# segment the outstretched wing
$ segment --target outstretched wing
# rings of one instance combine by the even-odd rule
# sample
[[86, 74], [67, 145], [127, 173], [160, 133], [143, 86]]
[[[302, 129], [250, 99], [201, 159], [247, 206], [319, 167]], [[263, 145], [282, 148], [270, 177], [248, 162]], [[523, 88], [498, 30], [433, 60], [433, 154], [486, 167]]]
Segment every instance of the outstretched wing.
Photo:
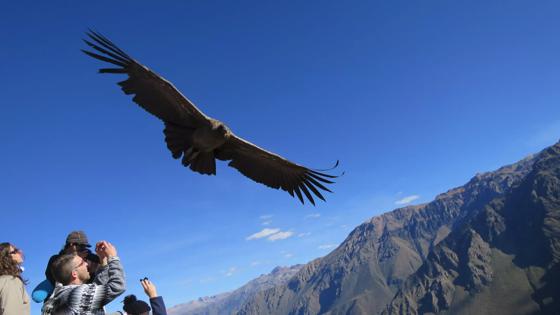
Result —
[[132, 58], [122, 50], [109, 40], [100, 34], [90, 30], [86, 34], [92, 41], [83, 39], [86, 44], [98, 52], [98, 53], [82, 50], [86, 54], [94, 58], [118, 66], [115, 68], [103, 68], [98, 71], [102, 73], [128, 74], [128, 79], [118, 83], [126, 95], [134, 94], [133, 101], [150, 113], [164, 121], [187, 127], [194, 127], [202, 125], [209, 124], [209, 118], [204, 114], [189, 100], [178, 91], [171, 83], [155, 73]]
[[304, 202], [303, 194], [315, 206], [315, 202], [313, 196], [314, 195], [324, 201], [325, 200], [320, 190], [331, 192], [325, 185], [334, 183], [331, 179], [339, 177], [327, 174], [298, 165], [280, 156], [265, 150], [243, 139], [231, 134], [231, 136], [227, 141], [216, 153], [216, 157], [221, 160], [231, 160], [228, 165], [236, 169], [246, 176], [255, 181], [263, 184], [269, 187], [286, 191], [293, 197], [294, 193], [303, 204]]

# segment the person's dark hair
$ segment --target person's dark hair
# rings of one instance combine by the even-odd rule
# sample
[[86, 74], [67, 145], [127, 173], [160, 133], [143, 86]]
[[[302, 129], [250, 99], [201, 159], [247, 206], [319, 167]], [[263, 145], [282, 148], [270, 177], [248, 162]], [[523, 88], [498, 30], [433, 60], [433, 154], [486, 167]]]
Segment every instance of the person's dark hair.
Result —
[[74, 268], [73, 262], [75, 255], [73, 254], [64, 254], [56, 258], [53, 263], [53, 273], [55, 280], [65, 285], [69, 284], [72, 280], [72, 272]]
[[124, 302], [123, 310], [129, 314], [134, 315], [141, 314], [145, 312], [149, 312], [151, 309], [149, 305], [145, 302], [141, 300], [137, 300], [136, 296], [134, 295], [129, 295], [124, 298], [123, 304]]
[[18, 278], [25, 284], [27, 284], [27, 280], [24, 280], [21, 275], [21, 271], [20, 267], [13, 259], [10, 252], [10, 247], [16, 248], [15, 246], [9, 242], [0, 243], [0, 275], [10, 275]]

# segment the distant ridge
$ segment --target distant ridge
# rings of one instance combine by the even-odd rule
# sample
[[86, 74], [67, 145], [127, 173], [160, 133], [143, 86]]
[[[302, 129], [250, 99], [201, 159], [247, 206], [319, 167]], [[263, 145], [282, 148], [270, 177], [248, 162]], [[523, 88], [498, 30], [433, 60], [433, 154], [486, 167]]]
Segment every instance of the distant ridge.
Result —
[[169, 315], [222, 315], [235, 313], [241, 305], [248, 298], [260, 291], [268, 289], [278, 285], [285, 284], [296, 272], [300, 270], [303, 265], [295, 265], [288, 267], [276, 267], [268, 274], [264, 274], [253, 280], [236, 290], [208, 297], [203, 297], [184, 304], [177, 305], [167, 310]]

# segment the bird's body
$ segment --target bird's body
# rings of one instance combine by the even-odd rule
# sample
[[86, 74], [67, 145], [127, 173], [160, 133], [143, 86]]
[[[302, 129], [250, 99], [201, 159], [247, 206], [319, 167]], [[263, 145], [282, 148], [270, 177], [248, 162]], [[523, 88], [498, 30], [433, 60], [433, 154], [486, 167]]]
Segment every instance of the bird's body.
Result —
[[87, 54], [95, 58], [118, 66], [118, 68], [109, 68], [99, 69], [100, 73], [128, 74], [128, 79], [118, 83], [125, 94], [134, 94], [133, 101], [150, 113], [161, 119], [165, 125], [164, 131], [166, 144], [175, 159], [182, 158], [182, 164], [194, 171], [203, 174], [216, 175], [215, 159], [230, 161], [229, 164], [254, 181], [264, 184], [272, 188], [285, 190], [292, 196], [296, 195], [303, 204], [303, 194], [314, 205], [312, 194], [324, 200], [318, 189], [330, 191], [323, 185], [333, 183], [330, 179], [338, 177], [312, 170], [289, 161], [280, 156], [265, 150], [237, 136], [221, 121], [208, 117], [183, 95], [169, 82], [132, 58], [106, 38], [94, 31], [87, 34], [95, 43], [85, 40], [86, 44], [104, 55], [82, 50]]
[[209, 152], [219, 148], [226, 142], [231, 135], [231, 133], [225, 124], [217, 120], [211, 118], [211, 127], [205, 126], [195, 129], [192, 139], [192, 145], [202, 151]]

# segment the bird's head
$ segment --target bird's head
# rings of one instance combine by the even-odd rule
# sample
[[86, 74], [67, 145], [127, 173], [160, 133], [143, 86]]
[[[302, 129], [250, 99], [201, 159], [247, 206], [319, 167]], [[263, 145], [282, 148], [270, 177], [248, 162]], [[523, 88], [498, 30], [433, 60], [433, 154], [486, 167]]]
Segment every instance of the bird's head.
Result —
[[216, 131], [221, 135], [225, 136], [230, 134], [231, 133], [229, 129], [224, 123], [217, 121], [216, 121], [215, 125], [214, 123], [212, 129]]

